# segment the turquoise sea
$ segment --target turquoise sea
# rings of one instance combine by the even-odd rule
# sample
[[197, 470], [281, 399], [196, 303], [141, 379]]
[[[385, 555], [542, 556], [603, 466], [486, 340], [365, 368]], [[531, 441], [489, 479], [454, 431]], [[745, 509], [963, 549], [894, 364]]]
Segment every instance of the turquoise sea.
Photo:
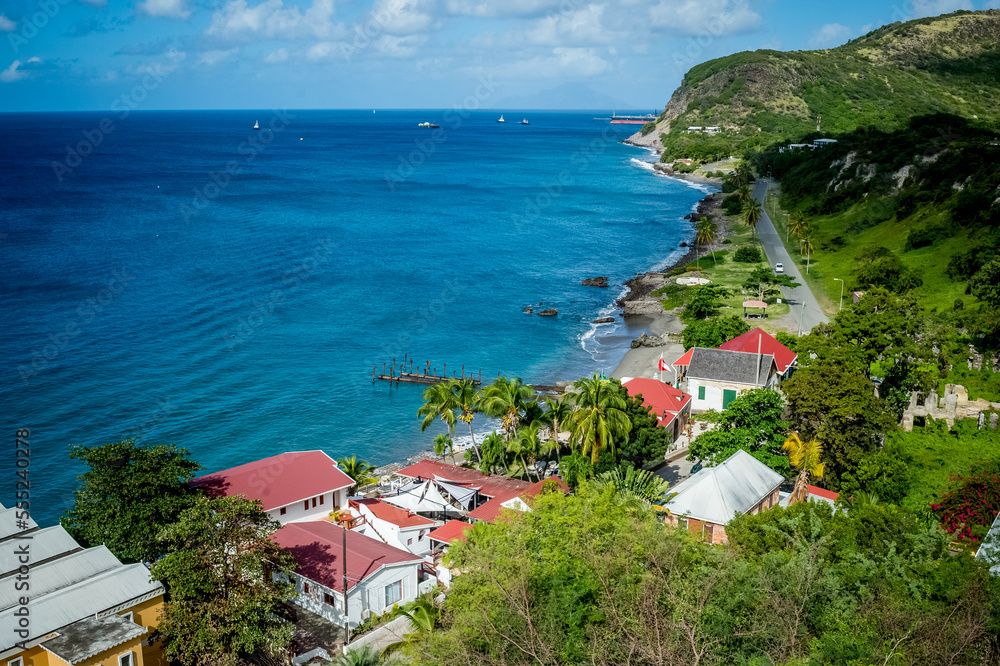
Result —
[[[501, 373], [544, 385], [614, 368], [637, 333], [621, 324], [594, 326], [591, 320], [611, 312], [627, 278], [670, 261], [693, 232], [685, 217], [705, 192], [652, 173], [650, 153], [618, 143], [638, 126], [614, 126], [587, 113], [504, 112], [509, 123], [500, 125], [494, 112], [372, 111], [230, 111], [3, 115], [6, 142], [0, 154], [0, 354], [0, 430], [8, 440], [9, 480], [0, 486], [0, 501], [10, 507], [14, 497], [14, 432], [30, 427], [32, 515], [49, 525], [70, 505], [80, 467], [65, 456], [71, 444], [97, 445], [136, 435], [148, 443], [176, 443], [210, 472], [288, 450], [322, 449], [336, 457], [355, 453], [379, 465], [427, 450], [436, 431], [419, 432], [420, 387], [372, 382], [372, 368], [405, 356], [421, 366], [493, 377]], [[526, 305], [557, 308], [556, 318], [522, 314]], [[581, 279], [609, 275], [609, 289], [580, 286]], [[420, 122], [439, 123], [440, 129], [418, 129]]]

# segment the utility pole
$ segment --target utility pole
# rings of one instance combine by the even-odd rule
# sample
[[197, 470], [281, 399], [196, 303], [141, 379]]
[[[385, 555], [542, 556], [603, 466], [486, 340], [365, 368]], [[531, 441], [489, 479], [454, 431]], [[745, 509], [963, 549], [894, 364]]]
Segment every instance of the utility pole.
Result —
[[834, 278], [835, 281], [841, 281], [840, 303], [838, 311], [842, 311], [843, 294], [844, 286], [844, 280], [839, 278]]
[[349, 609], [348, 602], [348, 582], [347, 559], [347, 528], [342, 528], [342, 550], [343, 560], [342, 564], [343, 570], [343, 584], [344, 590], [343, 594], [344, 600], [344, 612], [345, 618], [344, 622], [345, 634], [345, 646], [350, 643]]

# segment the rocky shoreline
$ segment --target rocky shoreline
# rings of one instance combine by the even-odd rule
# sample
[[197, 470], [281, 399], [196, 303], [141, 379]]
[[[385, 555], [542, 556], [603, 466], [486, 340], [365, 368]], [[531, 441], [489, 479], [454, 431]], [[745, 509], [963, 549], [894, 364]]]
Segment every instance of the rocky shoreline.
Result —
[[[622, 309], [622, 316], [627, 317], [637, 315], [654, 315], [663, 312], [661, 300], [651, 293], [670, 282], [669, 273], [672, 269], [690, 264], [714, 250], [719, 250], [722, 246], [718, 243], [697, 248], [693, 245], [688, 246], [688, 251], [662, 272], [647, 272], [639, 274], [624, 283], [629, 291], [615, 303]], [[726, 226], [725, 221], [719, 210], [723, 196], [717, 192], [707, 196], [699, 202], [695, 211], [686, 218], [696, 220], [704, 216], [709, 218], [719, 226], [719, 239], [725, 238]]]

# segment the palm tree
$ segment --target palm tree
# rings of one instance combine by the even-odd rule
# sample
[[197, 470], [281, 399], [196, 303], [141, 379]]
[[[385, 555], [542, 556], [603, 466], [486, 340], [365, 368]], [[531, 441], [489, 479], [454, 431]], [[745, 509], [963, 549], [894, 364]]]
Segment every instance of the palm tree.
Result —
[[738, 200], [741, 205], [744, 205], [750, 202], [753, 198], [752, 189], [747, 185], [741, 185], [735, 192]]
[[369, 645], [364, 645], [339, 655], [329, 662], [327, 666], [381, 666], [384, 662], [379, 652]]
[[[709, 220], [709, 218], [703, 216], [695, 226], [696, 232], [696, 236], [695, 241], [697, 245], [708, 243], [709, 244], [713, 243], [716, 239], [717, 225]], [[717, 264], [713, 249], [712, 251], [713, 261]], [[698, 266], [700, 271], [700, 252], [699, 255], [699, 262]]]
[[814, 248], [812, 243], [810, 237], [806, 236], [801, 239], [801, 245], [803, 253], [805, 253], [807, 257], [807, 275], [809, 271], [811, 260], [811, 254]]
[[759, 202], [755, 199], [751, 199], [750, 201], [744, 204], [742, 214], [743, 222], [750, 227], [753, 233], [754, 239], [756, 239], [756, 226], [762, 218], [763, 211]]
[[535, 391], [531, 386], [523, 384], [520, 378], [509, 380], [505, 377], [500, 377], [491, 384], [481, 389], [476, 396], [477, 401], [482, 411], [489, 416], [500, 418], [502, 428], [508, 441], [512, 438], [515, 431], [521, 423], [522, 415], [527, 409], [527, 403]]
[[479, 466], [481, 472], [485, 474], [492, 473], [495, 467], [502, 464], [508, 476], [510, 475], [510, 470], [507, 462], [505, 442], [504, 438], [495, 431], [485, 437], [482, 444], [482, 456]]
[[809, 226], [809, 218], [799, 211], [794, 211], [789, 217], [789, 231], [798, 238], [804, 235]]
[[742, 159], [737, 165], [735, 169], [735, 174], [736, 182], [741, 186], [749, 184], [753, 179], [753, 173], [749, 164]]
[[555, 450], [557, 455], [557, 459], [561, 464], [561, 451], [562, 447], [559, 441], [560, 423], [566, 423], [572, 411], [572, 397], [567, 395], [561, 400], [556, 400], [550, 397], [545, 398], [545, 405], [547, 409], [542, 419], [550, 428], [552, 435], [552, 441], [555, 442]]
[[626, 467], [623, 474], [622, 467], [619, 467], [596, 476], [595, 482], [600, 486], [613, 488], [617, 496], [627, 502], [635, 501], [648, 504], [662, 499], [667, 494], [670, 483], [662, 479], [649, 470]]
[[[528, 461], [534, 463], [541, 451], [541, 442], [539, 436], [539, 431], [542, 424], [536, 420], [518, 430], [516, 439], [508, 443], [508, 450], [519, 458], [526, 474], [530, 480], [531, 469], [528, 465]], [[536, 470], [536, 479], [540, 481], [540, 476]]]
[[358, 486], [373, 482], [378, 479], [370, 476], [370, 472], [376, 468], [367, 462], [362, 460], [358, 460], [356, 455], [342, 458], [337, 461], [339, 468], [353, 480], [354, 484], [349, 490], [350, 494], [354, 493]]
[[435, 455], [442, 456], [446, 453], [452, 454], [454, 450], [454, 441], [446, 434], [438, 434], [433, 441]]
[[597, 462], [600, 452], [605, 448], [610, 448], [613, 453], [616, 440], [624, 439], [632, 431], [632, 424], [625, 411], [627, 402], [614, 387], [595, 372], [593, 378], [583, 378], [573, 383], [575, 393], [574, 402], [578, 407], [570, 416], [572, 438], [580, 444], [581, 453], [590, 455], [593, 463]]
[[470, 432], [472, 447], [479, 461], [482, 459], [477, 446], [471, 423], [474, 420], [475, 414], [478, 410], [477, 393], [474, 387], [472, 380], [456, 380], [452, 382], [452, 390], [460, 413], [457, 418], [467, 424]]
[[788, 454], [791, 465], [799, 470], [795, 481], [795, 485], [788, 503], [789, 506], [800, 501], [806, 501], [809, 495], [807, 487], [811, 476], [815, 478], [822, 478], [824, 470], [824, 464], [822, 460], [823, 450], [822, 443], [815, 439], [804, 443], [796, 433], [792, 433], [783, 444], [783, 448]]

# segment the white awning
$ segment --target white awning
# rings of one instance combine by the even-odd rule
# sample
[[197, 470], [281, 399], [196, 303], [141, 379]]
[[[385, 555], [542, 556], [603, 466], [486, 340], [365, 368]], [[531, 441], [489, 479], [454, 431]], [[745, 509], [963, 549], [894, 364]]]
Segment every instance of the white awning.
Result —
[[440, 477], [435, 476], [436, 483], [453, 498], [461, 504], [465, 510], [469, 510], [472, 501], [476, 495], [480, 488], [472, 487], [458, 486], [441, 479]]
[[435, 482], [428, 481], [410, 483], [400, 488], [396, 494], [384, 496], [380, 499], [388, 503], [415, 513], [430, 512], [445, 513], [459, 516], [463, 513], [451, 505], [440, 493]]

